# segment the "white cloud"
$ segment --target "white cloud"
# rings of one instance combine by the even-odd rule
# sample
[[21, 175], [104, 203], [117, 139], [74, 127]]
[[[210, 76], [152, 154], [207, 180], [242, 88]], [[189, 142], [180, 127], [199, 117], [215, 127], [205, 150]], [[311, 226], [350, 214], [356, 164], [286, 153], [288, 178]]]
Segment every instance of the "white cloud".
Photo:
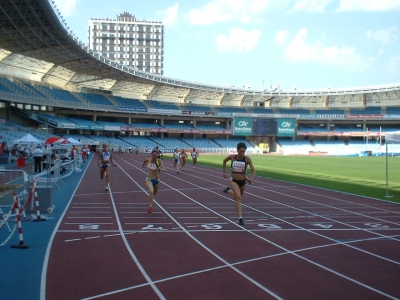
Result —
[[171, 26], [177, 23], [178, 21], [178, 10], [179, 4], [177, 3], [170, 7], [169, 7], [164, 11], [158, 12], [162, 17], [162, 23], [166, 26]]
[[400, 10], [400, 1], [398, 0], [340, 0], [340, 4], [338, 9], [336, 10], [341, 11], [383, 11], [396, 10]]
[[81, 0], [53, 0], [57, 6], [58, 10], [59, 9], [62, 16], [69, 16], [73, 15], [76, 11], [76, 9], [80, 1]]
[[293, 39], [284, 51], [284, 56], [286, 60], [296, 63], [307, 62], [315, 62], [327, 66], [338, 66], [347, 71], [354, 72], [360, 72], [369, 68], [371, 59], [358, 54], [354, 47], [325, 46], [321, 41], [316, 41], [313, 43], [308, 43], [307, 40], [308, 31], [306, 28], [302, 28]]
[[218, 52], [231, 52], [235, 51], [240, 53], [241, 52], [248, 52], [255, 48], [259, 41], [260, 35], [261, 37], [261, 32], [258, 30], [249, 31], [247, 32], [241, 28], [235, 28], [230, 30], [229, 36], [223, 35], [219, 35], [215, 40], [218, 46]]
[[331, 0], [297, 0], [295, 4], [294, 9], [295, 11], [299, 11], [303, 10], [311, 12], [323, 12], [325, 7], [331, 2], [333, 1]]
[[396, 31], [396, 27], [394, 27], [384, 30], [380, 30], [376, 31], [368, 30], [365, 35], [366, 35], [367, 38], [380, 42], [384, 44], [388, 44], [393, 42], [397, 39], [397, 35], [394, 32]]
[[394, 74], [400, 74], [400, 56], [396, 56], [398, 57], [392, 57], [389, 59], [389, 63], [386, 65], [387, 69], [388, 72]]
[[274, 38], [275, 43], [278, 45], [283, 46], [287, 44], [287, 41], [290, 36], [289, 32], [286, 30], [282, 30], [277, 32]]
[[214, 0], [198, 9], [192, 9], [185, 15], [190, 24], [205, 25], [230, 21], [238, 21], [241, 23], [259, 23], [263, 21], [256, 17], [264, 12], [270, 4], [271, 0]]

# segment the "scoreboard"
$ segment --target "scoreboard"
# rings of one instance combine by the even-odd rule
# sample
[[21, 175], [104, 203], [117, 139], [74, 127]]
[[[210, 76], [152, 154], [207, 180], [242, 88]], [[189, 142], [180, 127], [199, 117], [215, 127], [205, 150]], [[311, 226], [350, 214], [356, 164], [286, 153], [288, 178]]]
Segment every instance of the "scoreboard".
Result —
[[253, 126], [252, 135], [257, 136], [276, 136], [277, 134], [278, 123], [278, 119], [253, 118]]
[[292, 118], [244, 118], [235, 118], [234, 122], [233, 135], [259, 136], [295, 136], [296, 119]]

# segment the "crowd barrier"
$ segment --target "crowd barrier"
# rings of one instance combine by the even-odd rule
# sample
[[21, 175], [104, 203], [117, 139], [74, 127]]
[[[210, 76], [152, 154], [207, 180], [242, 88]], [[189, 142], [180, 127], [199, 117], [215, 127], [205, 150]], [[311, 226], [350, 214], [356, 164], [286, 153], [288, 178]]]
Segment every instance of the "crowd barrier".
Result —
[[[11, 239], [17, 228], [18, 228], [18, 234], [19, 242], [10, 246], [13, 248], [17, 248], [24, 249], [28, 248], [28, 244], [24, 243], [22, 223], [24, 217], [24, 221], [46, 221], [47, 219], [40, 214], [39, 198], [37, 194], [37, 182], [32, 179], [28, 194], [26, 190], [27, 176], [25, 172], [18, 170], [10, 170], [0, 169], [0, 178], [3, 191], [0, 198], [0, 231], [5, 225], [8, 229], [9, 233], [3, 242], [0, 243], [0, 246], [4, 246]], [[30, 217], [26, 219], [26, 210], [30, 203], [31, 205], [31, 210]], [[9, 203], [9, 195], [12, 194], [12, 203]], [[27, 195], [28, 195], [22, 206], [22, 198]], [[11, 228], [9, 223], [15, 222], [15, 225]], [[9, 208], [7, 213], [3, 212], [5, 208]], [[19, 194], [15, 191], [19, 189]], [[15, 190], [11, 192], [12, 189]]]

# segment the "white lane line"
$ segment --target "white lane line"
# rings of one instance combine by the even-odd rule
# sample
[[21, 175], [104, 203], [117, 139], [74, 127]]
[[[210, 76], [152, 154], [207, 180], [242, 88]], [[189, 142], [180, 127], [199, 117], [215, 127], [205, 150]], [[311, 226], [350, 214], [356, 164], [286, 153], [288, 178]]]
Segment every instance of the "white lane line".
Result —
[[92, 219], [90, 218], [99, 219], [111, 219], [112, 217], [105, 216], [103, 217], [95, 216], [97, 217], [67, 217], [67, 219]]

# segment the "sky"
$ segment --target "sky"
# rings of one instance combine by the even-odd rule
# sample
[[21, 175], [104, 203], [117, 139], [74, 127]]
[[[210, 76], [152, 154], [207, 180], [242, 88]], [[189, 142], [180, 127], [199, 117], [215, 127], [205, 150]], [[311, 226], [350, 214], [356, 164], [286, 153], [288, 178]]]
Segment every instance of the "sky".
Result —
[[87, 21], [91, 18], [113, 18], [127, 10], [139, 20], [160, 21], [165, 25], [164, 46], [164, 76], [187, 81], [226, 87], [231, 86], [256, 90], [269, 90], [277, 88], [284, 91], [346, 88], [383, 85], [400, 83], [400, 0], [201, 0], [191, 1], [151, 0], [147, 1], [125, 0], [54, 0], [70, 29], [83, 43], [87, 44]]

